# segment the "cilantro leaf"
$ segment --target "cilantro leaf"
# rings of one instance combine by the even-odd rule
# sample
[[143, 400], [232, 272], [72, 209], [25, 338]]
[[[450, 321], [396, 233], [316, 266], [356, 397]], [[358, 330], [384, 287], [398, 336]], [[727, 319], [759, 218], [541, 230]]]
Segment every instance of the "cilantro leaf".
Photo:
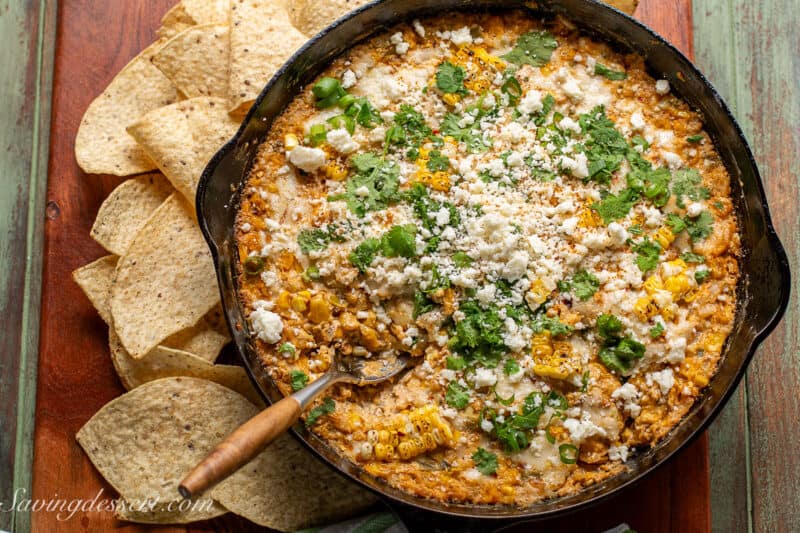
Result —
[[293, 391], [298, 391], [304, 388], [307, 384], [309, 380], [309, 376], [303, 372], [298, 370], [292, 370], [290, 373], [290, 380], [291, 386]]
[[704, 269], [705, 270], [700, 270], [696, 271], [694, 277], [698, 284], [700, 284], [704, 283], [711, 273], [710, 270]]
[[399, 257], [411, 258], [416, 256], [416, 235], [417, 229], [414, 224], [407, 224], [405, 225], [395, 225], [382, 235], [381, 242], [381, 247], [383, 254], [387, 257]]
[[686, 222], [680, 217], [672, 213], [668, 214], [666, 224], [675, 235], [686, 229]]
[[705, 261], [704, 256], [690, 252], [685, 252], [679, 257], [687, 263], [704, 263]]
[[694, 169], [683, 169], [676, 171], [673, 175], [673, 180], [672, 191], [676, 198], [676, 204], [682, 208], [686, 207], [685, 202], [686, 198], [692, 201], [698, 201], [710, 198], [710, 192], [708, 188], [702, 186], [702, 179], [698, 171]]
[[476, 361], [488, 367], [496, 367], [500, 359], [508, 350], [504, 342], [504, 323], [497, 306], [491, 305], [484, 309], [476, 301], [470, 300], [461, 303], [459, 310], [464, 314], [464, 318], [457, 322], [451, 333], [449, 344], [451, 351], [460, 355], [469, 362]]
[[700, 143], [704, 138], [705, 137], [701, 134], [696, 134], [698, 135], [693, 135], [686, 138], [686, 141], [690, 143]]
[[707, 211], [702, 211], [700, 215], [693, 219], [687, 217], [685, 221], [689, 235], [692, 241], [695, 242], [703, 240], [711, 234], [713, 230], [713, 216]]
[[656, 339], [662, 335], [664, 333], [665, 329], [664, 324], [660, 322], [659, 321], [656, 325], [649, 330], [649, 334], [652, 339]]
[[453, 94], [466, 95], [467, 91], [464, 85], [464, 81], [466, 76], [466, 72], [463, 67], [455, 65], [446, 60], [439, 65], [436, 75], [436, 83], [438, 88], [445, 94]]
[[314, 425], [321, 416], [328, 415], [335, 411], [335, 403], [333, 399], [329, 397], [326, 397], [321, 404], [315, 407], [310, 410], [305, 422], [305, 427], [308, 428]]
[[473, 124], [462, 127], [458, 124], [464, 119], [460, 114], [448, 113], [443, 119], [440, 126], [443, 135], [453, 137], [456, 141], [466, 143], [469, 153], [476, 153], [485, 152], [490, 147], [490, 142], [484, 139], [480, 126], [480, 122], [477, 118]]
[[630, 370], [635, 362], [643, 357], [645, 352], [645, 345], [629, 337], [625, 337], [615, 345], [603, 347], [599, 353], [599, 357], [601, 361], [609, 370], [624, 374]]
[[330, 236], [328, 232], [322, 229], [317, 228], [301, 230], [298, 235], [297, 241], [300, 248], [301, 252], [307, 254], [313, 251], [320, 251], [326, 249], [330, 241]]
[[446, 365], [447, 369], [452, 370], [463, 370], [466, 366], [466, 362], [463, 358], [455, 356], [448, 356], [446, 359]]
[[431, 311], [436, 307], [436, 303], [423, 291], [416, 291], [414, 294], [412, 317], [415, 319], [421, 315]]
[[345, 200], [351, 212], [363, 218], [367, 212], [384, 209], [400, 200], [399, 183], [399, 177], [400, 171], [398, 165], [391, 161], [387, 161], [373, 153], [361, 153], [351, 158], [350, 162], [356, 171], [354, 175], [349, 177], [345, 186], [345, 193], [329, 197], [329, 201]]
[[354, 118], [356, 122], [362, 126], [370, 129], [374, 128], [377, 124], [382, 124], [383, 120], [378, 112], [365, 97], [357, 98], [349, 105], [345, 111], [346, 116]]
[[608, 183], [613, 173], [619, 169], [622, 162], [631, 151], [639, 155], [632, 150], [620, 132], [615, 128], [615, 124], [606, 116], [604, 105], [599, 105], [586, 114], [580, 115], [579, 123], [584, 134], [588, 137], [584, 144], [584, 151], [588, 160], [589, 180], [595, 181], [599, 183]]
[[[425, 117], [411, 106], [403, 103], [394, 117], [395, 125], [390, 128], [387, 132], [386, 140], [387, 144], [393, 144], [418, 148], [424, 141], [432, 136], [432, 131], [425, 121]], [[393, 131], [390, 137], [390, 131]]]
[[444, 155], [443, 156], [439, 150], [434, 150], [430, 152], [428, 161], [426, 164], [427, 169], [433, 172], [440, 171], [444, 171], [449, 169], [450, 165], [450, 161], [448, 157]]
[[594, 73], [605, 77], [610, 80], [615, 81], [625, 80], [627, 78], [627, 74], [623, 71], [615, 71], [604, 65], [598, 62], [595, 65]]
[[585, 301], [589, 299], [596, 293], [599, 288], [600, 284], [599, 280], [593, 275], [585, 270], [580, 270], [575, 273], [569, 281], [564, 281], [559, 283], [559, 289], [563, 292], [573, 292], [581, 301]]
[[645, 273], [656, 268], [661, 251], [661, 246], [656, 242], [651, 240], [646, 236], [641, 242], [633, 246], [632, 250], [637, 253], [637, 257], [635, 261], [640, 270]]
[[624, 218], [629, 213], [631, 208], [639, 201], [639, 194], [631, 188], [626, 188], [617, 195], [609, 194], [602, 200], [591, 205], [591, 209], [597, 212], [603, 220], [605, 224]]
[[453, 262], [455, 266], [459, 268], [463, 268], [467, 267], [471, 265], [473, 261], [465, 252], [456, 252], [452, 257]]
[[552, 336], [566, 336], [571, 334], [573, 330], [572, 326], [562, 323], [559, 318], [549, 317], [543, 314], [538, 314], [533, 319], [530, 326], [534, 334], [539, 334], [546, 330], [550, 332]]
[[491, 475], [496, 473], [498, 467], [497, 456], [481, 447], [479, 447], [472, 457], [478, 471], [485, 475]]
[[361, 274], [366, 272], [367, 267], [371, 264], [381, 247], [381, 241], [375, 238], [368, 238], [361, 243], [349, 254], [348, 258], [351, 264], [357, 268]]
[[608, 341], [614, 340], [618, 338], [618, 334], [622, 331], [623, 325], [619, 318], [612, 314], [602, 314], [598, 316], [596, 323], [599, 335], [605, 340]]
[[515, 47], [508, 53], [501, 57], [506, 61], [519, 65], [528, 64], [537, 67], [541, 67], [545, 65], [550, 61], [553, 52], [559, 45], [552, 34], [546, 31], [531, 31], [520, 36], [517, 41]]
[[462, 386], [457, 381], [451, 381], [448, 386], [446, 393], [445, 398], [447, 404], [460, 410], [464, 408], [469, 404], [470, 396], [467, 388]]

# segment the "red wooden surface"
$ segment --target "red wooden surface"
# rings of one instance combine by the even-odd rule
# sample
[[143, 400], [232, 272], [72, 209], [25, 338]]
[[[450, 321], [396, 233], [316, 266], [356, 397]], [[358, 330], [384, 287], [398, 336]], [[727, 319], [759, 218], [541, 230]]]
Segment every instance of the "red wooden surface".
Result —
[[[106, 328], [70, 277], [71, 271], [105, 253], [89, 237], [89, 230], [101, 201], [122, 179], [107, 176], [85, 175], [77, 166], [73, 153], [74, 139], [83, 111], [127, 61], [153, 40], [159, 19], [175, 0], [64, 0], [59, 7], [54, 81], [44, 270], [33, 477], [33, 498], [92, 499], [102, 490], [101, 500], [117, 496], [95, 470], [74, 439], [75, 432], [103, 405], [123, 392], [108, 355]], [[644, 482], [601, 505], [574, 516], [534, 526], [539, 531], [600, 531], [624, 521], [640, 532], [710, 531], [708, 443], [704, 435], [667, 467], [661, 469]], [[668, 38], [691, 54], [691, 0], [643, 0], [638, 15]], [[117, 522], [111, 512], [79, 511], [69, 518], [54, 512], [40, 511], [32, 514], [32, 531], [142, 531], [145, 527]], [[258, 528], [233, 516], [190, 527], [163, 527], [159, 531], [240, 531]]]

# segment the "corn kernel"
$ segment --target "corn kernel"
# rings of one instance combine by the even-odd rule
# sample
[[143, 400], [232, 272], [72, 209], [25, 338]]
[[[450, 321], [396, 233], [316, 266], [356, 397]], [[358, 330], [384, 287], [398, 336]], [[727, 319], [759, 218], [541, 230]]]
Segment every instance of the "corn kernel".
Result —
[[445, 94], [442, 98], [443, 101], [450, 106], [454, 106], [461, 100], [461, 96], [456, 94]]
[[569, 372], [559, 367], [549, 365], [535, 364], [533, 367], [533, 373], [538, 376], [561, 380], [563, 380], [569, 377]]
[[709, 333], [704, 340], [703, 345], [705, 351], [712, 354], [717, 354], [721, 353], [723, 347], [726, 339], [725, 335], [721, 333]]
[[307, 310], [310, 297], [310, 293], [307, 291], [301, 291], [294, 295], [291, 300], [291, 308], [298, 313], [303, 312]]
[[387, 444], [379, 443], [374, 446], [374, 451], [376, 459], [381, 460], [385, 460], [393, 458], [395, 450], [393, 446]]
[[550, 293], [544, 283], [541, 279], [536, 279], [531, 283], [531, 287], [528, 294], [528, 301], [532, 302], [536, 305], [540, 305], [544, 303], [547, 299]]
[[579, 211], [578, 218], [578, 226], [584, 228], [591, 228], [598, 227], [602, 225], [602, 220], [599, 215], [596, 211], [588, 207], [584, 207]]
[[674, 241], [676, 237], [670, 228], [666, 226], [663, 226], [656, 232], [653, 239], [661, 245], [662, 249], [666, 250]]
[[276, 304], [278, 308], [284, 310], [288, 310], [291, 304], [291, 294], [287, 291], [283, 290], [279, 295], [277, 299]]
[[662, 281], [659, 276], [654, 274], [645, 280], [644, 284], [644, 288], [647, 293], [651, 295], [660, 290], [664, 290], [664, 286]]
[[341, 181], [347, 178], [348, 171], [343, 165], [338, 162], [333, 162], [326, 165], [323, 169], [325, 176], [329, 179], [335, 181]]
[[692, 288], [691, 284], [687, 276], [683, 274], [671, 276], [664, 281], [664, 288], [672, 293], [675, 299], [678, 299]]
[[299, 142], [298, 137], [294, 134], [290, 133], [285, 135], [284, 140], [284, 147], [287, 152], [298, 146]]
[[320, 293], [311, 298], [309, 305], [309, 319], [313, 322], [318, 324], [327, 321], [331, 318], [331, 308], [323, 293]]
[[634, 310], [637, 314], [642, 320], [647, 320], [655, 316], [658, 312], [658, 308], [654, 302], [651, 297], [643, 297], [638, 299], [634, 305]]

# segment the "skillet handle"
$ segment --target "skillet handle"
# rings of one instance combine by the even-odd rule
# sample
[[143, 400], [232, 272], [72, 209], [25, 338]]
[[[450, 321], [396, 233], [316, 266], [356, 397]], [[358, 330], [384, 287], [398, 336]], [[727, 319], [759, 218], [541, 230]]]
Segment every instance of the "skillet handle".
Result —
[[207, 489], [226, 478], [250, 461], [269, 444], [297, 421], [302, 411], [301, 403], [294, 396], [287, 396], [255, 416], [234, 431], [185, 477], [178, 487], [180, 494], [185, 498], [191, 498], [202, 493]]

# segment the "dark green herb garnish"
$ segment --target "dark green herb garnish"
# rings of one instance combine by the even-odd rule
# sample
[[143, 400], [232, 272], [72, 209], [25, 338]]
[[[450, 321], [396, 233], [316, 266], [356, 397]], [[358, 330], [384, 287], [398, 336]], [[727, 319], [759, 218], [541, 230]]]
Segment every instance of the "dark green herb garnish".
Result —
[[571, 292], [577, 296], [581, 301], [585, 301], [589, 299], [596, 293], [599, 288], [600, 284], [599, 280], [593, 275], [585, 270], [579, 270], [567, 281], [562, 281], [558, 283], [558, 289], [562, 292]]
[[523, 34], [519, 37], [514, 48], [508, 53], [501, 57], [508, 62], [518, 65], [528, 64], [537, 67], [541, 67], [547, 64], [550, 60], [555, 49], [557, 48], [558, 44], [553, 35], [546, 31], [534, 31]]
[[465, 408], [469, 402], [470, 396], [467, 388], [462, 386], [457, 381], [451, 381], [448, 386], [445, 397], [447, 404], [460, 410]]
[[292, 370], [290, 373], [290, 380], [291, 386], [293, 391], [298, 391], [304, 388], [307, 384], [309, 380], [309, 376], [303, 372], [299, 370]]
[[497, 456], [481, 447], [472, 455], [472, 458], [478, 471], [485, 475], [491, 475], [496, 473], [498, 467]]
[[575, 464], [578, 459], [578, 448], [573, 445], [567, 443], [559, 445], [559, 454], [561, 462], [565, 464]]
[[640, 270], [645, 274], [657, 266], [661, 250], [659, 243], [652, 241], [646, 236], [643, 240], [633, 246], [632, 249], [637, 254], [636, 263]]
[[466, 77], [466, 72], [463, 67], [455, 65], [447, 61], [439, 65], [436, 75], [436, 83], [438, 88], [445, 94], [450, 94], [467, 95], [467, 91], [464, 85], [464, 81]]
[[321, 404], [315, 407], [310, 410], [305, 422], [305, 427], [308, 428], [315, 424], [321, 416], [328, 415], [335, 411], [335, 403], [333, 399], [329, 397], [326, 397]]
[[599, 62], [595, 64], [594, 74], [600, 75], [610, 80], [615, 81], [625, 80], [627, 78], [627, 74], [623, 71], [617, 71], [613, 70]]

